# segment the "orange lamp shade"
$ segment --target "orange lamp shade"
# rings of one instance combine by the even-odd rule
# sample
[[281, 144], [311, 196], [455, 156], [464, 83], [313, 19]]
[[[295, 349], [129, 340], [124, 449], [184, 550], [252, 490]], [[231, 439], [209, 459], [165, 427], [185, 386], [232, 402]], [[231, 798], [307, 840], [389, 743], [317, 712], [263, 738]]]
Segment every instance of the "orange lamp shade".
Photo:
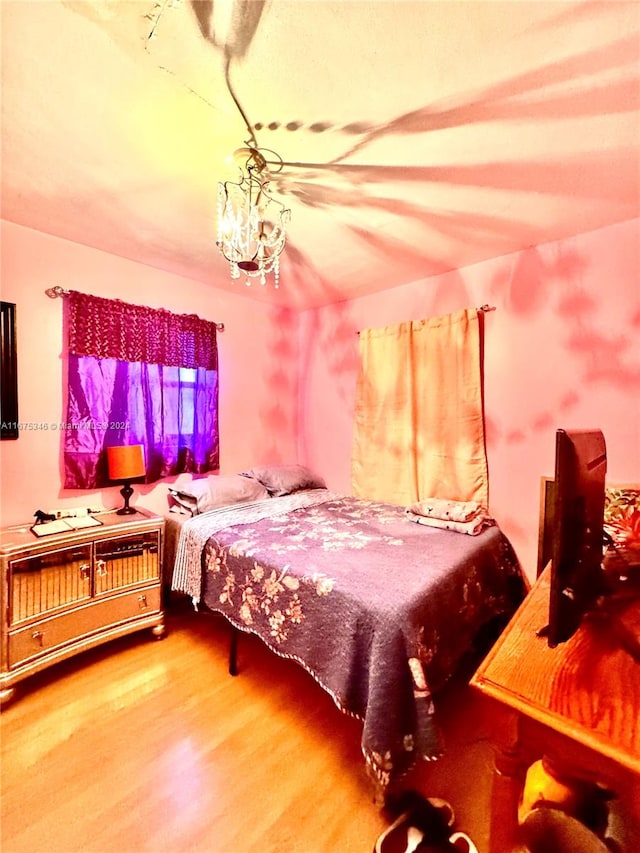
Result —
[[111, 480], [120, 481], [134, 479], [145, 475], [145, 468], [144, 449], [142, 444], [137, 445], [115, 446], [107, 448], [107, 458], [109, 477]]

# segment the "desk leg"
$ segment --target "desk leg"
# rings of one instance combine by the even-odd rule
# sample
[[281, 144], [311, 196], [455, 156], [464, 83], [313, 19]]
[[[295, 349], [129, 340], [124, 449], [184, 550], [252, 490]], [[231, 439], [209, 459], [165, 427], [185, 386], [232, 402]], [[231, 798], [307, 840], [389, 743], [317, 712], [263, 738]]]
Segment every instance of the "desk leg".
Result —
[[519, 838], [517, 815], [524, 777], [524, 764], [520, 751], [518, 724], [518, 715], [514, 712], [502, 712], [496, 720], [496, 727], [493, 737], [495, 750], [490, 829], [490, 853], [509, 853], [516, 848]]

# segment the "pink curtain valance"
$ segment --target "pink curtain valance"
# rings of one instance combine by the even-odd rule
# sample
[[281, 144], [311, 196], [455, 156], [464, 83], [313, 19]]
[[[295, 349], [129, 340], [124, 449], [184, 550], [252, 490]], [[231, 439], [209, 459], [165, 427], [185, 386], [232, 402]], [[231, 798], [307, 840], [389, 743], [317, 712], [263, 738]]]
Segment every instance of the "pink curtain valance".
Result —
[[161, 309], [156, 309], [71, 291], [67, 298], [69, 352], [79, 356], [88, 356], [171, 366], [217, 370], [216, 324], [202, 319], [195, 315], [177, 314]]

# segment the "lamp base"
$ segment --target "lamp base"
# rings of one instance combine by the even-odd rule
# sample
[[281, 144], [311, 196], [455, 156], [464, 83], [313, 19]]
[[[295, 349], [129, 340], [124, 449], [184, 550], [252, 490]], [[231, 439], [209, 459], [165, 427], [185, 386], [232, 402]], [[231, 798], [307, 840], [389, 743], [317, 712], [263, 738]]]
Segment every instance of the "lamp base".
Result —
[[136, 509], [129, 506], [129, 502], [134, 490], [131, 486], [130, 481], [125, 481], [123, 487], [120, 492], [124, 500], [124, 506], [116, 511], [116, 514], [123, 515], [136, 514]]

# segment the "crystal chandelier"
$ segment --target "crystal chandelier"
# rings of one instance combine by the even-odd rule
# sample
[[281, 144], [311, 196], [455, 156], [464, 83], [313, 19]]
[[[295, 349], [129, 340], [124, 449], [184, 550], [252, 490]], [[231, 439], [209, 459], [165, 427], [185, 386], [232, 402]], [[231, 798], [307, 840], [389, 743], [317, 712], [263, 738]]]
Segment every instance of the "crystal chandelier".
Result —
[[239, 279], [242, 271], [247, 278], [245, 283], [250, 286], [250, 278], [259, 278], [261, 286], [266, 284], [266, 276], [273, 271], [275, 288], [279, 288], [279, 258], [286, 242], [286, 227], [290, 220], [290, 210], [272, 196], [269, 191], [270, 173], [264, 153], [273, 155], [279, 172], [282, 162], [275, 153], [254, 147], [243, 147], [234, 152], [234, 158], [240, 165], [240, 180], [221, 182], [218, 186], [218, 234], [217, 245], [224, 257], [229, 261], [232, 279]]

